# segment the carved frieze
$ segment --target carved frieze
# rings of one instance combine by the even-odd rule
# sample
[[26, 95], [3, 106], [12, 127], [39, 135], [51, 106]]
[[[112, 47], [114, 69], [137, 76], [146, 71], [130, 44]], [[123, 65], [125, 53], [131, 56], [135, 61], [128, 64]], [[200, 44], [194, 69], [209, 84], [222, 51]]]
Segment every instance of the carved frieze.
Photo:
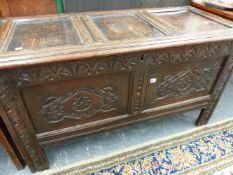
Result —
[[38, 84], [42, 84], [47, 82], [73, 79], [78, 77], [82, 77], [91, 76], [109, 73], [114, 72], [129, 71], [135, 69], [137, 69], [138, 65], [142, 63], [138, 56], [134, 55], [130, 55], [126, 57], [115, 56], [111, 57], [104, 58], [106, 59], [101, 58], [93, 60], [77, 61], [70, 62], [61, 64], [59, 63], [50, 65], [38, 66], [31, 67], [31, 68], [15, 70], [13, 75], [11, 71], [11, 77], [15, 79], [17, 86], [28, 86]]
[[230, 54], [232, 49], [232, 42], [222, 42], [218, 43], [212, 43], [194, 46], [182, 47], [177, 48], [160, 50], [156, 52], [150, 52], [144, 56], [148, 59], [145, 59], [146, 65], [159, 65], [173, 63], [185, 62], [187, 61], [202, 60], [207, 59], [213, 57], [219, 57], [226, 56]]

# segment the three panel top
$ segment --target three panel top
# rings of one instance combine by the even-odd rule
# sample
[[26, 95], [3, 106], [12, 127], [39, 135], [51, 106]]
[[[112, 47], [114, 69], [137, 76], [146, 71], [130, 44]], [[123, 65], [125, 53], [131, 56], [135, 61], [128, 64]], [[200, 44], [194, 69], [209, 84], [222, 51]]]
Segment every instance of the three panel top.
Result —
[[134, 10], [111, 11], [70, 14], [64, 15], [42, 16], [27, 18], [10, 18], [0, 20], [0, 68], [14, 67], [15, 63], [20, 64], [34, 64], [48, 62], [52, 62], [91, 57], [99, 55], [106, 55], [129, 52], [130, 50], [134, 51], [146, 49], [153, 49], [184, 43], [188, 41], [198, 42], [204, 39], [207, 41], [211, 38], [220, 39], [231, 37], [233, 40], [233, 22], [224, 19], [192, 7], [176, 7], [174, 8], [142, 9]]

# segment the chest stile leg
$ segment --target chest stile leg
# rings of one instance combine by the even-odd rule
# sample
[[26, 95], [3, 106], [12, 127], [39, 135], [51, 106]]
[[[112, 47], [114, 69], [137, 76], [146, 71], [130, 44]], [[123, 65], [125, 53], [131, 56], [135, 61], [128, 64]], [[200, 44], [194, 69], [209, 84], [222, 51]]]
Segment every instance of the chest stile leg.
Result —
[[17, 93], [17, 91], [13, 88], [11, 83], [9, 79], [2, 73], [0, 73], [0, 114], [2, 117], [4, 121], [8, 126], [8, 129], [13, 139], [17, 146], [25, 161], [28, 165], [32, 172], [43, 170], [48, 168], [48, 161], [47, 157], [44, 152], [44, 151], [40, 146], [36, 140], [36, 139], [35, 135], [33, 135], [26, 122], [25, 122], [23, 114], [25, 114], [20, 107], [19, 100]]
[[233, 57], [231, 54], [227, 60], [225, 64], [222, 72], [219, 79], [218, 79], [211, 95], [211, 99], [208, 104], [207, 107], [202, 109], [198, 118], [196, 122], [197, 127], [198, 126], [206, 124], [209, 120], [216, 107], [223, 92], [230, 78], [233, 71], [232, 72], [233, 64]]

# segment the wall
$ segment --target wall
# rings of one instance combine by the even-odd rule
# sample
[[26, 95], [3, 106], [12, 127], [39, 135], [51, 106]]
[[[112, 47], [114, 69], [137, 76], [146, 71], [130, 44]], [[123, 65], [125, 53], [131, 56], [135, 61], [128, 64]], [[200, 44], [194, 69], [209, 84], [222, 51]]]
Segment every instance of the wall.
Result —
[[189, 5], [191, 4], [191, 0], [141, 0], [142, 2], [142, 7], [148, 8], [153, 7], [157, 7], [172, 6], [176, 6]]
[[64, 11], [67, 12], [76, 12], [95, 11], [112, 10], [125, 9], [136, 8], [140, 8], [141, 6], [141, 0], [63, 0], [64, 6]]
[[75, 12], [92, 11], [105, 10], [109, 10], [129, 8], [146, 8], [170, 6], [174, 6], [189, 5], [191, 2], [191, 0], [63, 0], [64, 4], [64, 8], [65, 12]]

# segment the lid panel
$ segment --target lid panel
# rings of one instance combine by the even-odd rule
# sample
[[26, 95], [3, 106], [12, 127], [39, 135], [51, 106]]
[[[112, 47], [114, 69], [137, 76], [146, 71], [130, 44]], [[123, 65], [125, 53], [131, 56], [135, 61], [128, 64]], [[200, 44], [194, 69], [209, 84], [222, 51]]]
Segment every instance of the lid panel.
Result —
[[161, 12], [157, 12], [151, 13], [154, 15], [170, 23], [176, 27], [178, 27], [182, 32], [183, 33], [192, 33], [194, 34], [203, 32], [208, 31], [212, 31], [216, 30], [229, 28], [229, 27], [212, 20], [198, 14], [189, 10], [183, 10], [185, 11], [181, 11], [165, 12], [167, 13]]
[[105, 15], [91, 16], [91, 18], [98, 27], [100, 29], [107, 39], [112, 40], [118, 40], [135, 39], [153, 37], [161, 36], [165, 34], [163, 34], [157, 29], [147, 22], [138, 17], [133, 14], [127, 13], [129, 14], [123, 14]]
[[49, 18], [41, 20], [25, 21], [16, 21], [14, 30], [9, 44], [7, 48], [7, 51], [13, 51], [30, 49], [45, 48], [55, 46], [73, 45], [82, 44], [82, 40], [75, 28], [73, 24], [72, 19], [68, 17], [65, 17], [61, 18]]

